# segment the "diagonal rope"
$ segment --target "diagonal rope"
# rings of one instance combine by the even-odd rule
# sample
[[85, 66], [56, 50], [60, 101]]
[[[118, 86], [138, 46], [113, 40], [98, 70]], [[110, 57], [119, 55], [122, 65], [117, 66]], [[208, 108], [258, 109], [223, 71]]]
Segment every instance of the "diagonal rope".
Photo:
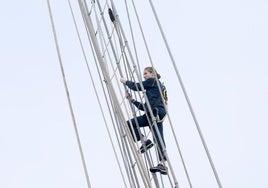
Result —
[[157, 14], [152, 1], [150, 0], [149, 0], [150, 4], [151, 7], [156, 20], [163, 39], [169, 55], [176, 73], [178, 79], [184, 94], [186, 100], [192, 116], [199, 134], [201, 140], [211, 166], [215, 177], [219, 187], [222, 188], [222, 185], [217, 172], [211, 156], [207, 145], [203, 135], [199, 124], [193, 109], [191, 102], [187, 93], [183, 82], [181, 76], [179, 72], [173, 56], [171, 52], [170, 48], [163, 30]]
[[59, 62], [61, 70], [62, 76], [64, 83], [65, 90], [67, 97], [70, 111], [72, 119], [75, 132], [77, 141], [79, 148], [80, 154], [82, 161], [84, 171], [88, 188], [91, 188], [90, 182], [87, 169], [85, 160], [79, 135], [77, 126], [71, 101], [68, 88], [66, 79], [63, 65], [60, 52], [56, 31], [53, 18], [52, 12], [49, 0], [47, 0], [48, 10], [49, 8], [49, 13], [53, 31], [54, 38], [56, 46], [58, 57]]
[[[86, 55], [86, 53], [83, 46], [80, 34], [78, 30], [77, 24], [74, 16], [73, 9], [71, 5], [70, 0], [68, 0], [69, 4], [69, 5], [73, 19], [74, 24], [76, 29], [76, 31], [79, 41], [81, 48], [86, 64], [87, 68], [90, 78], [92, 84], [94, 89], [95, 94], [97, 98], [98, 103], [100, 107], [101, 112], [109, 138], [110, 142], [112, 146], [115, 157], [120, 170], [121, 176], [123, 180], [125, 187], [127, 187], [125, 178], [123, 174], [122, 168], [119, 161], [119, 158], [116, 151], [111, 134], [110, 129], [109, 131], [108, 124], [106, 118], [104, 114], [104, 111], [98, 95], [97, 89], [92, 75], [88, 61]], [[97, 61], [93, 51], [92, 52], [95, 63], [96, 65], [96, 61]], [[109, 109], [108, 108], [111, 116], [111, 110], [109, 107], [109, 105], [107, 105]], [[107, 97], [105, 92], [105, 98], [107, 102]], [[113, 119], [112, 116], [111, 119], [114, 125]], [[103, 85], [102, 83], [102, 88], [104, 92], [104, 90]], [[90, 44], [91, 45], [91, 49], [93, 49], [92, 45]], [[99, 75], [100, 77], [100, 72]]]

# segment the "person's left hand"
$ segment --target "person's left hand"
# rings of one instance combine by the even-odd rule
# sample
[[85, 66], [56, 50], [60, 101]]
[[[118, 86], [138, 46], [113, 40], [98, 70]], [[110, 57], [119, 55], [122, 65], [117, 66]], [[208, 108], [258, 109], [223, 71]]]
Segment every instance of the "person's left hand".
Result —
[[131, 92], [130, 94], [127, 90], [125, 95], [127, 99], [132, 100], [132, 97]]

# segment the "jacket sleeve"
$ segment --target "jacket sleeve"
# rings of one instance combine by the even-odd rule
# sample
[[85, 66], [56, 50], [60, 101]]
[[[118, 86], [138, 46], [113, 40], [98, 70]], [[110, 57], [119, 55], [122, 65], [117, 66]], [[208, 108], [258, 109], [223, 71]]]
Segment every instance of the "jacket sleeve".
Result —
[[133, 104], [140, 110], [144, 111], [144, 108], [142, 103], [137, 101], [134, 101]]
[[[136, 91], [142, 91], [142, 88], [140, 83], [136, 83], [131, 81], [126, 81], [126, 84], [131, 90]], [[142, 82], [142, 84], [145, 90], [149, 88], [153, 87], [155, 80], [154, 78], [150, 78]]]

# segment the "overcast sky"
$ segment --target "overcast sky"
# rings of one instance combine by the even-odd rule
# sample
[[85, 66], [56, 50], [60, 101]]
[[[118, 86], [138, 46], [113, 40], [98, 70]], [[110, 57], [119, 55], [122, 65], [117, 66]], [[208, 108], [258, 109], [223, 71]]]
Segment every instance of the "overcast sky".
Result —
[[[267, 129], [268, 95], [268, 2], [263, 0], [191, 1], [172, 0], [168, 2], [159, 0], [154, 3], [195, 112], [223, 186], [227, 188], [266, 188], [268, 175]], [[2, 2], [0, 8], [0, 21], [1, 25], [0, 46], [1, 50], [0, 61], [0, 176], [0, 188], [83, 188], [87, 187], [64, 88], [59, 65], [46, 1], [25, 0], [16, 2], [10, 1]], [[124, 187], [117, 166], [104, 124], [88, 74], [77, 38], [67, 1], [51, 1], [64, 66], [87, 164], [92, 187]], [[143, 2], [136, 1], [156, 67], [168, 89], [169, 99], [169, 111], [191, 176], [193, 187], [202, 188], [215, 188], [217, 185], [208, 162], [173, 68], [168, 57], [147, 1]], [[168, 152], [177, 173], [180, 187], [189, 187], [177, 153], [173, 147], [174, 143], [167, 125], [164, 129]], [[82, 23], [77, 6], [77, 1], [72, 1], [78, 21]], [[119, 10], [124, 10], [123, 1], [114, 1]], [[149, 63], [145, 60], [140, 64], [143, 68]], [[124, 12], [118, 15], [124, 18]]]

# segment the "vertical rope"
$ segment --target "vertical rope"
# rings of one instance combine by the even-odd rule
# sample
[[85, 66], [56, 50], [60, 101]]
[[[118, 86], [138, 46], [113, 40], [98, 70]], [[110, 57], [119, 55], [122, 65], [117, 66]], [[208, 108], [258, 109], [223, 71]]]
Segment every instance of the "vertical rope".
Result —
[[53, 31], [54, 38], [56, 46], [58, 57], [59, 62], [60, 66], [65, 89], [68, 101], [70, 111], [72, 119], [75, 132], [77, 141], [79, 148], [80, 154], [82, 161], [84, 171], [88, 188], [91, 188], [90, 182], [87, 169], [85, 160], [81, 144], [77, 126], [73, 110], [68, 88], [64, 70], [60, 52], [57, 37], [54, 22], [51, 9], [50, 2], [51, 1], [47, 0], [48, 10], [49, 8], [49, 13]]

